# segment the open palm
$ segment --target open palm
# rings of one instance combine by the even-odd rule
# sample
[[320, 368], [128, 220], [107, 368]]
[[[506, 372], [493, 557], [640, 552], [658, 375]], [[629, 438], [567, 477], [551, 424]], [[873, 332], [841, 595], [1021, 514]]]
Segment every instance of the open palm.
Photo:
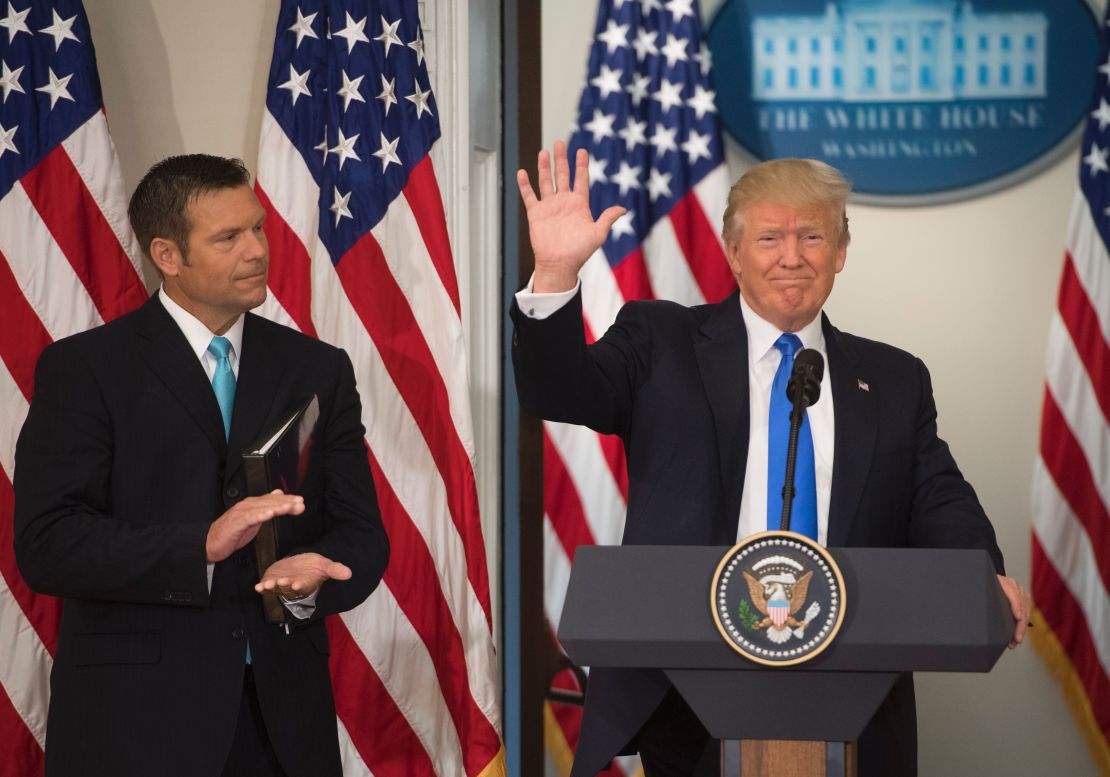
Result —
[[604, 241], [613, 223], [626, 211], [620, 206], [608, 207], [595, 222], [590, 211], [588, 185], [588, 155], [583, 148], [576, 153], [574, 187], [570, 186], [569, 164], [565, 144], [557, 141], [554, 147], [554, 180], [552, 176], [550, 156], [546, 149], [539, 152], [538, 159], [539, 198], [534, 193], [526, 170], [518, 170], [517, 181], [528, 218], [530, 240], [535, 258], [535, 272], [532, 291], [539, 293], [564, 291], [574, 287], [580, 269]]

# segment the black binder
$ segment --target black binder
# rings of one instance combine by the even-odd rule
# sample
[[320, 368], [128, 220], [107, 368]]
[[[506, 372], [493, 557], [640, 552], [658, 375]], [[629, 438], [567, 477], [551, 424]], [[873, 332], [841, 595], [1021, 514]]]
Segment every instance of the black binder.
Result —
[[[283, 416], [276, 424], [263, 432], [243, 453], [248, 496], [261, 496], [278, 488], [285, 493], [301, 493], [301, 483], [312, 451], [315, 428], [319, 415], [319, 399], [313, 395]], [[277, 560], [280, 551], [277, 527], [275, 519], [262, 524], [254, 540], [253, 545], [259, 576]], [[285, 610], [276, 592], [264, 592], [263, 605], [267, 622], [281, 624], [285, 622]]]

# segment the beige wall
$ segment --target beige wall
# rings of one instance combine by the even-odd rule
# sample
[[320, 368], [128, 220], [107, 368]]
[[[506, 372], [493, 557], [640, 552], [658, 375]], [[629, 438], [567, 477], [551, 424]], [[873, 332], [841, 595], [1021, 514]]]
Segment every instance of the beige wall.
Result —
[[132, 191], [147, 168], [157, 160], [173, 154], [201, 151], [241, 157], [253, 172], [278, 6], [262, 0], [227, 2], [216, 0], [171, 1], [161, 0], [86, 0], [85, 5], [95, 45], [107, 116], [119, 156], [127, 192]]
[[[1061, 269], [1064, 234], [1078, 170], [1075, 150], [1054, 166], [1019, 185], [996, 194], [944, 206], [909, 208], [850, 207], [853, 240], [848, 261], [826, 310], [840, 329], [893, 343], [920, 356], [932, 371], [941, 433], [950, 444], [967, 478], [974, 484], [998, 532], [1010, 574], [1029, 585], [1030, 482], [1038, 435], [1046, 337]], [[1093, 776], [1096, 771], [1058, 690], [1030, 645], [1005, 655], [990, 675], [931, 675], [918, 678], [921, 775]], [[567, 138], [583, 82], [597, 0], [545, 0], [543, 11], [543, 126], [545, 143]]]

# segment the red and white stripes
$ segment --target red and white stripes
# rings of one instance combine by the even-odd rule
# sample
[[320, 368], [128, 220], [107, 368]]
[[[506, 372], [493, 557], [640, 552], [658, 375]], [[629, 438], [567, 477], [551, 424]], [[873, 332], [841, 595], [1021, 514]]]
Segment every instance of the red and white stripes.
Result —
[[[267, 114], [264, 124], [258, 191], [270, 214], [265, 227], [272, 246], [271, 296], [261, 312], [345, 348], [353, 359], [362, 393], [370, 461], [394, 554], [383, 585], [362, 607], [330, 621], [332, 668], [346, 775], [497, 774], [501, 763], [500, 718], [490, 620], [488, 574], [479, 523], [458, 293], [433, 172], [426, 160], [384, 222], [345, 258], [338, 273], [316, 238], [317, 189], [299, 157]], [[31, 398], [34, 365], [40, 351], [52, 341], [102, 323], [140, 305], [147, 297], [139, 272], [139, 249], [127, 225], [126, 203], [103, 113], [86, 123], [0, 200], [0, 298], [6, 325], [0, 328], [0, 661], [0, 737], [7, 757], [0, 761], [0, 777], [41, 772], [51, 663], [57, 639], [58, 602], [31, 592], [19, 577], [12, 551], [14, 446]]]
[[317, 234], [318, 188], [296, 149], [267, 112], [263, 120], [256, 190], [269, 213], [265, 228], [271, 244], [271, 298], [263, 312], [348, 351], [359, 382], [370, 459], [386, 529], [391, 538], [392, 558], [382, 586], [361, 606], [328, 624], [333, 641], [332, 672], [343, 736], [345, 773], [352, 775], [496, 774], [501, 767], [501, 740], [489, 598], [489, 579], [479, 521], [459, 298], [440, 197], [429, 158], [417, 165], [402, 196], [392, 203], [384, 219], [334, 266]]
[[1034, 642], [1071, 691], [1071, 701], [1097, 762], [1104, 771], [1110, 770], [1110, 503], [1110, 255], [1093, 220], [1087, 200], [1078, 193], [1073, 207], [1057, 309], [1050, 324], [1040, 448], [1033, 479], [1033, 533], [1032, 572], [1036, 619], [1048, 626], [1052, 633], [1033, 631]]
[[0, 305], [5, 323], [0, 329], [0, 673], [0, 738], [6, 756], [0, 760], [0, 777], [33, 775], [42, 771], [50, 675], [60, 612], [58, 600], [31, 592], [18, 573], [12, 548], [14, 449], [32, 395], [34, 365], [42, 349], [52, 341], [100, 324], [140, 305], [147, 297], [140, 274], [139, 251], [127, 223], [126, 204], [115, 152], [102, 111], [93, 116], [16, 184], [0, 202]]
[[[613, 322], [623, 303], [634, 299], [665, 298], [689, 305], [720, 301], [736, 287], [728, 268], [719, 234], [729, 185], [729, 173], [723, 164], [708, 175], [676, 204], [670, 215], [656, 223], [646, 240], [615, 268], [611, 268], [600, 250], [587, 262], [581, 273], [584, 321], [588, 340], [601, 336]], [[545, 608], [550, 625], [557, 630], [575, 547], [584, 544], [618, 544], [623, 534], [628, 484], [622, 445], [617, 437], [597, 434], [585, 427], [545, 422], [544, 458], [545, 496]], [[556, 723], [561, 731], [548, 733], [548, 746], [573, 749], [578, 737], [580, 713], [554, 704], [547, 724]], [[613, 774], [632, 773], [637, 767], [636, 759], [620, 759]], [[569, 675], [556, 680], [561, 687], [572, 687]], [[554, 764], [569, 762], [555, 753]]]

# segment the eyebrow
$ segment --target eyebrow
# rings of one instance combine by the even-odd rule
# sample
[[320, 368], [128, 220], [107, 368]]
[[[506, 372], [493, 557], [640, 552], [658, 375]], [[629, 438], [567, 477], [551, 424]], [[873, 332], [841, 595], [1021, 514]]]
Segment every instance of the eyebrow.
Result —
[[264, 211], [250, 226], [228, 226], [214, 231], [211, 236], [211, 239], [218, 239], [225, 236], [230, 236], [239, 234], [243, 232], [263, 225], [267, 215]]
[[[774, 233], [783, 233], [792, 231], [786, 227], [780, 224], [753, 226], [753, 231], [759, 234]], [[820, 231], [832, 229], [830, 225], [824, 225], [819, 222], [812, 222], [808, 223], [799, 224], [793, 231], [808, 231], [818, 230]]]

